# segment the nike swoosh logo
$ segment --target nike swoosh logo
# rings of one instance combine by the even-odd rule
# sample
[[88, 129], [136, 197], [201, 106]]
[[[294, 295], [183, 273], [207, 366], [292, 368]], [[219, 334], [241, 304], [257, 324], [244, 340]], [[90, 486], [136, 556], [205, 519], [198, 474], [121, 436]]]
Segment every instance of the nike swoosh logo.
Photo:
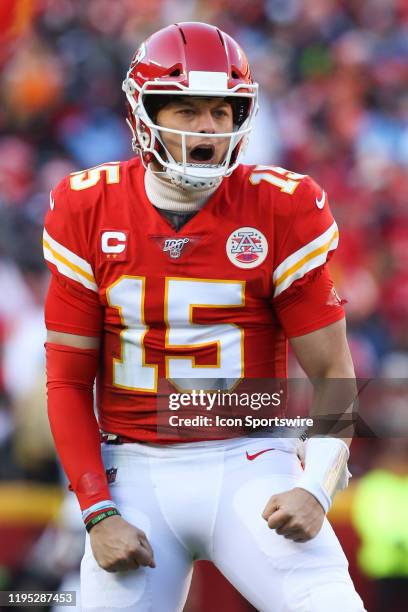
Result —
[[49, 199], [50, 209], [53, 210], [55, 205], [55, 204], [52, 194], [50, 193]]
[[326, 198], [326, 194], [324, 190], [323, 191], [322, 195], [320, 199], [317, 198], [315, 199], [316, 205], [319, 209], [323, 209], [325, 204]]
[[260, 451], [256, 453], [251, 455], [246, 450], [246, 455], [247, 459], [251, 461], [255, 459], [259, 456], [265, 453], [276, 449], [272, 448], [269, 448]]

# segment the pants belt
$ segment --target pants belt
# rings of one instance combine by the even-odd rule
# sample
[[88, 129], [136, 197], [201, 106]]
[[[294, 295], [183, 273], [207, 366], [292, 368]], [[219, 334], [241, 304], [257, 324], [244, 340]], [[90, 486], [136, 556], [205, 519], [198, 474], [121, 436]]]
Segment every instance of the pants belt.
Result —
[[137, 440], [126, 437], [126, 436], [114, 434], [112, 433], [100, 432], [100, 439], [101, 443], [109, 444], [114, 445], [118, 445], [126, 443], [135, 443], [138, 441]]

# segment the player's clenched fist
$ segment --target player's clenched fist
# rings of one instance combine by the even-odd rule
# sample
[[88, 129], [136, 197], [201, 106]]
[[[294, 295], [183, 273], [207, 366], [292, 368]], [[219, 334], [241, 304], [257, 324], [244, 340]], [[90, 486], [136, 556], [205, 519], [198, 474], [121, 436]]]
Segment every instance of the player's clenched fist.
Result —
[[323, 508], [314, 496], [306, 490], [299, 488], [294, 489], [272, 496], [269, 500], [262, 514], [263, 518], [267, 521], [269, 527], [276, 530], [276, 533], [296, 542], [305, 542], [315, 537], [321, 529], [325, 514]]
[[102, 521], [91, 529], [90, 534], [90, 541], [94, 557], [98, 564], [105, 570], [109, 572], [121, 571], [140, 568], [138, 566], [148, 566], [154, 569], [155, 565], [153, 551], [147, 538], [144, 532], [127, 522], [120, 516], [112, 516]]

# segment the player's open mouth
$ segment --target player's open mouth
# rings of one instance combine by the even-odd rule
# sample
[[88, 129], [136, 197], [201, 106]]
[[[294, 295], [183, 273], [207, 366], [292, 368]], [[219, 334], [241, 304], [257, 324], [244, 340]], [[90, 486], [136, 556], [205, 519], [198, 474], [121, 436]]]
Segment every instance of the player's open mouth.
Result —
[[198, 145], [190, 150], [189, 157], [190, 157], [190, 161], [200, 163], [210, 163], [213, 159], [215, 152], [215, 145], [210, 145], [205, 144], [201, 145]]

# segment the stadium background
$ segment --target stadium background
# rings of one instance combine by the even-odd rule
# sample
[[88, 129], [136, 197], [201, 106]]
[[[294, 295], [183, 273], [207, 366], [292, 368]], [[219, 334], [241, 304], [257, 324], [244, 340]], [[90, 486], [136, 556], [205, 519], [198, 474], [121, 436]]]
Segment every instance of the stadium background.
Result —
[[[60, 582], [74, 585], [83, 534], [72, 494], [65, 498], [49, 434], [45, 409], [42, 305], [49, 277], [41, 257], [41, 228], [50, 189], [68, 172], [132, 155], [120, 84], [133, 51], [148, 34], [169, 23], [188, 20], [209, 21], [230, 33], [244, 46], [261, 89], [260, 110], [245, 162], [278, 165], [313, 176], [327, 191], [341, 231], [340, 247], [331, 267], [339, 294], [347, 300], [349, 338], [358, 377], [408, 379], [408, 3], [404, 0], [190, 0], [9, 0], [0, 6], [0, 354], [0, 589], [57, 588]], [[350, 465], [354, 476], [350, 488], [336, 499], [331, 517], [349, 559], [352, 575], [369, 611], [397, 610], [407, 596], [408, 540], [405, 515], [408, 502], [408, 440], [398, 435], [406, 422], [407, 395], [404, 390], [392, 397], [386, 411], [375, 416], [388, 435], [384, 440], [356, 440]], [[209, 566], [198, 569], [186, 612], [251, 610]], [[392, 501], [374, 515], [372, 511], [386, 498]], [[292, 363], [292, 375], [301, 375], [296, 364]]]

